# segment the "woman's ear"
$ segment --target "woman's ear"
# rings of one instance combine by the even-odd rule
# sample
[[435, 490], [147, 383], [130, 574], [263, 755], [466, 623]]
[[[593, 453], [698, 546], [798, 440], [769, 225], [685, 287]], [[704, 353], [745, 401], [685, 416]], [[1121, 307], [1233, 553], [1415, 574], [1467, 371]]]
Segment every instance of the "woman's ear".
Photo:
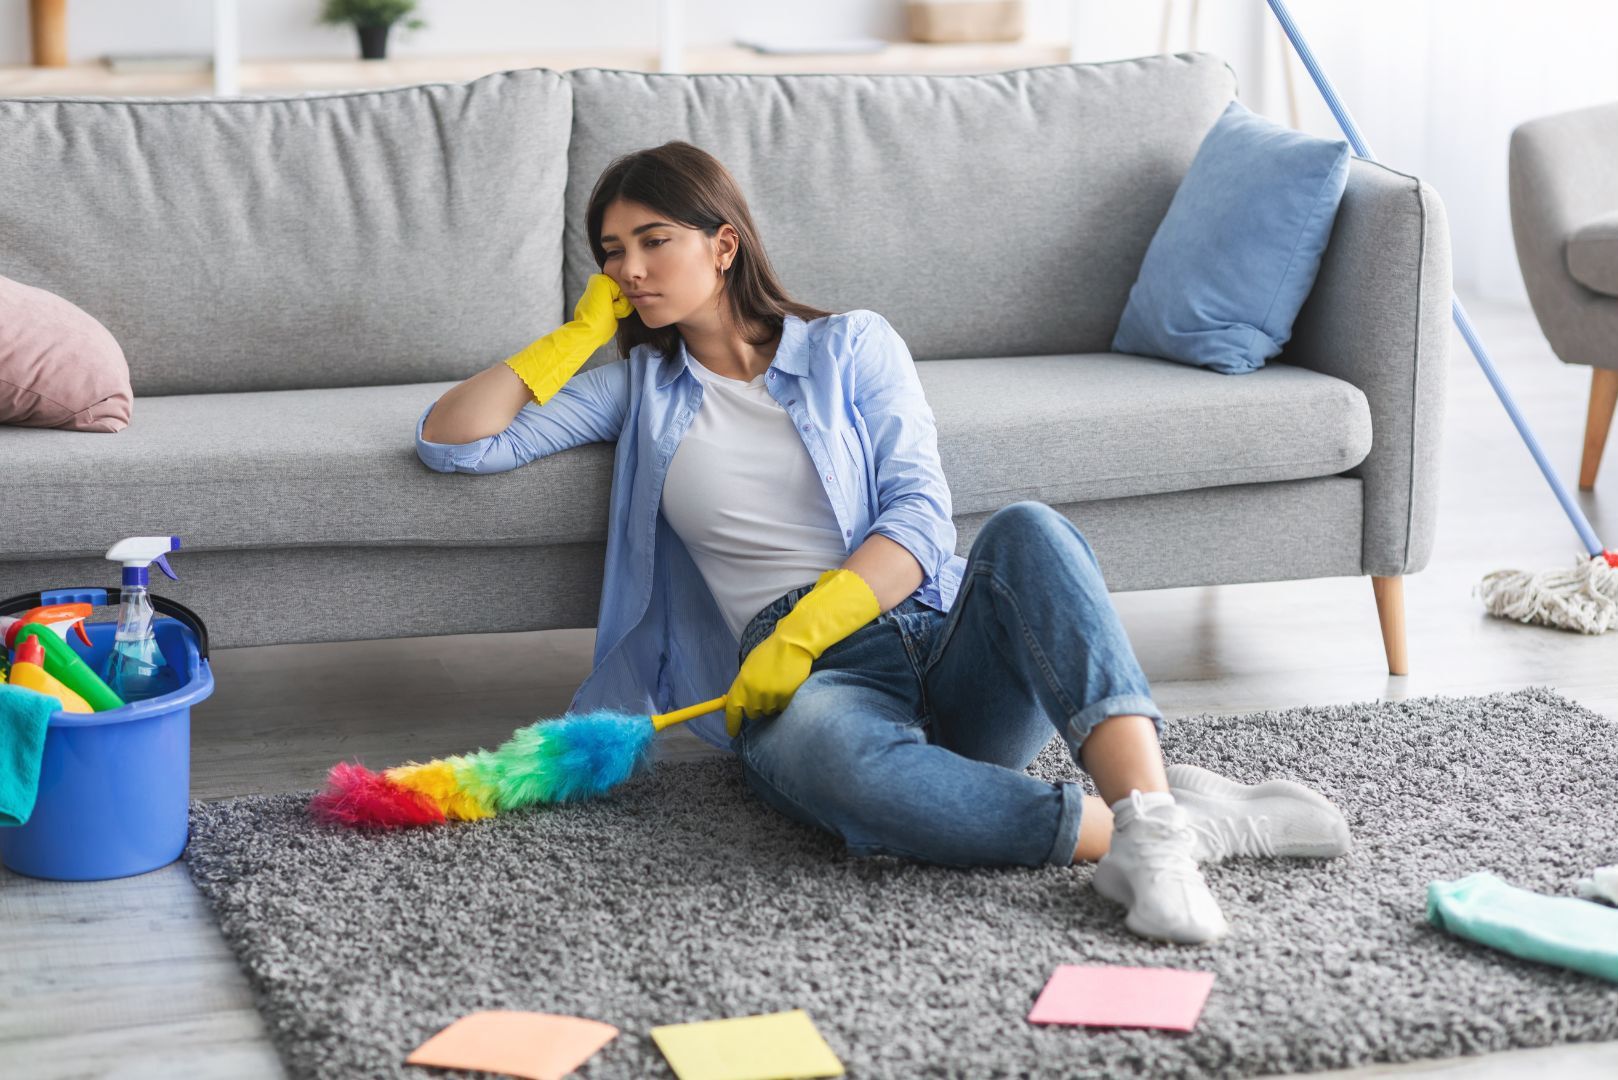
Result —
[[716, 269], [722, 273], [727, 270], [734, 259], [739, 248], [739, 235], [733, 226], [723, 223], [718, 229], [715, 240]]

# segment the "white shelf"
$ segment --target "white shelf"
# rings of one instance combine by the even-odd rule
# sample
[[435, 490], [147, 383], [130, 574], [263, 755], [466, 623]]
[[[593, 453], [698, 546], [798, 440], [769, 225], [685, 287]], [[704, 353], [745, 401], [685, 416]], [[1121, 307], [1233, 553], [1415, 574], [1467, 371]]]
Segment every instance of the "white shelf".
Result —
[[[278, 59], [241, 62], [235, 66], [234, 93], [249, 94], [374, 88], [440, 81], [463, 81], [501, 70], [539, 66], [562, 71], [586, 66], [655, 72], [662, 70], [659, 54], [651, 50], [603, 49], [401, 57], [372, 61], [353, 59]], [[817, 73], [840, 72], [891, 73], [918, 72], [949, 73], [985, 72], [1067, 62], [1068, 42], [938, 45], [895, 41], [879, 54], [769, 55], [738, 47], [696, 47], [684, 50], [683, 67], [686, 72], [779, 73]], [[97, 61], [60, 67], [0, 66], [0, 96], [214, 96], [217, 72], [116, 74]]]
[[658, 39], [654, 49], [603, 48], [458, 55], [396, 56], [374, 62], [355, 59], [274, 59], [242, 62], [239, 53], [238, 0], [213, 0], [214, 61], [211, 72], [116, 74], [97, 61], [58, 67], [0, 66], [0, 96], [172, 96], [197, 97], [373, 88], [441, 81], [463, 81], [501, 70], [539, 66], [556, 70], [597, 67], [654, 72], [761, 73], [977, 73], [1068, 62], [1076, 54], [1079, 19], [1074, 0], [1073, 37], [1064, 41], [955, 44], [892, 42], [882, 52], [774, 55], [736, 46], [688, 47], [684, 40], [685, 0], [658, 0]]

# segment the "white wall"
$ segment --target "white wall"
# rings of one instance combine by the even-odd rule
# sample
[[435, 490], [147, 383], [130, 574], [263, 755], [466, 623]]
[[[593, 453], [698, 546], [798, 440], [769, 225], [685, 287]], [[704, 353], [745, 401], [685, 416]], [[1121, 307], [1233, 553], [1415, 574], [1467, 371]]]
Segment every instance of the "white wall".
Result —
[[[1618, 2], [1603, 0], [1290, 0], [1288, 8], [1379, 161], [1433, 183], [1448, 208], [1460, 289], [1502, 300], [1524, 298], [1510, 233], [1506, 196], [1506, 143], [1513, 126], [1534, 116], [1618, 98]], [[1076, 60], [1106, 60], [1157, 53], [1166, 9], [1171, 15], [1170, 52], [1194, 47], [1224, 56], [1236, 72], [1243, 102], [1281, 122], [1291, 122], [1282, 68], [1284, 42], [1264, 0], [1200, 0], [1195, 42], [1189, 30], [1190, 0], [1026, 0], [1029, 38], [1074, 41]], [[429, 27], [396, 35], [389, 46], [399, 56], [633, 44], [655, 50], [658, 0], [622, 0], [585, 4], [546, 0], [422, 0], [420, 14]], [[686, 0], [685, 36], [690, 44], [720, 44], [748, 34], [903, 38], [902, 0], [814, 0], [810, 3], [774, 3], [757, 0]], [[115, 52], [211, 49], [211, 0], [70, 0], [69, 59], [82, 62]], [[239, 0], [243, 58], [355, 56], [352, 31], [315, 24], [320, 0]], [[0, 0], [0, 65], [29, 61], [25, 0]], [[1301, 129], [1336, 137], [1337, 127], [1301, 65], [1290, 55]]]
[[[1618, 99], [1618, 4], [1608, 0], [1364, 0], [1345, 5], [1323, 0], [1296, 0], [1290, 6], [1297, 23], [1376, 157], [1396, 169], [1424, 177], [1443, 197], [1450, 221], [1458, 290], [1473, 295], [1526, 302], [1510, 229], [1507, 172], [1508, 141], [1513, 128], [1530, 118]], [[1303, 130], [1333, 135], [1336, 123], [1300, 65], [1295, 63]], [[1272, 96], [1267, 114], [1284, 119]]]
[[[1618, 2], [1597, 0], [1287, 0], [1294, 21], [1378, 161], [1431, 182], [1445, 203], [1451, 227], [1457, 289], [1469, 295], [1526, 302], [1511, 234], [1507, 196], [1507, 153], [1510, 131], [1528, 118], [1618, 99]], [[1340, 136], [1336, 122], [1263, 0], [1201, 0], [1197, 47], [1226, 57], [1235, 69], [1243, 102], [1282, 123], [1292, 123], [1283, 74], [1283, 58], [1291, 64], [1300, 129], [1328, 137]], [[1154, 0], [1079, 0], [1080, 60], [1157, 52], [1164, 5]], [[1189, 0], [1174, 2], [1170, 52], [1189, 48]]]

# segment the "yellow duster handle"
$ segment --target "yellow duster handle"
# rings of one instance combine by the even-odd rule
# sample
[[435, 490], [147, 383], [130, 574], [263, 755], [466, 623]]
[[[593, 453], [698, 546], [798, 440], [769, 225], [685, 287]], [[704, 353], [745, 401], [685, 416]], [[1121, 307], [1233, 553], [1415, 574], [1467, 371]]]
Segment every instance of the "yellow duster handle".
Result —
[[726, 699], [723, 695], [717, 698], [664, 714], [655, 714], [650, 717], [654, 725], [654, 730], [660, 731], [669, 726], [724, 708]]

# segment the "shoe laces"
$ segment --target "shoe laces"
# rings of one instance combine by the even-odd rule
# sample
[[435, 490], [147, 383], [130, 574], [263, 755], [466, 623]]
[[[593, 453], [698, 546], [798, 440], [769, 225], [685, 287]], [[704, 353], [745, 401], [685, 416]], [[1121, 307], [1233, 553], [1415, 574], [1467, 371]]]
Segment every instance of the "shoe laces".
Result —
[[1217, 860], [1233, 856], [1274, 856], [1276, 853], [1267, 815], [1243, 815], [1235, 817], [1200, 817], [1192, 820], [1192, 828], [1205, 839], [1210, 859]]
[[1201, 882], [1201, 876], [1193, 856], [1195, 837], [1182, 808], [1181, 814], [1167, 817], [1152, 816], [1151, 809], [1171, 809], [1170, 807], [1148, 808], [1143, 805], [1139, 790], [1131, 792], [1130, 798], [1135, 814], [1129, 830], [1165, 843], [1145, 843], [1136, 848], [1136, 856], [1142, 865], [1165, 878]]

